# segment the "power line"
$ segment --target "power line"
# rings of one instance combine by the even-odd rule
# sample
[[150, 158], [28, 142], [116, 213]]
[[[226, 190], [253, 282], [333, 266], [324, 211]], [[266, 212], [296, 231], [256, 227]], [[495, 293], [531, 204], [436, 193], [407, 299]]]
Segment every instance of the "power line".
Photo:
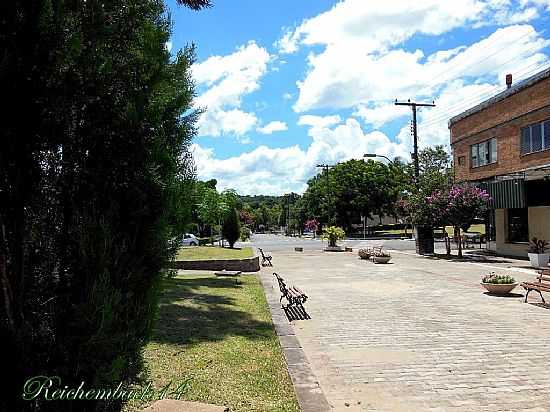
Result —
[[[463, 100], [448, 107], [444, 111], [437, 113], [434, 117], [429, 117], [422, 122], [423, 126], [430, 126], [447, 119], [461, 112], [466, 108], [471, 107], [500, 92], [505, 91], [502, 85], [494, 85], [484, 92], [479, 94], [470, 96], [468, 99]], [[519, 79], [515, 80], [518, 82], [523, 80], [531, 75], [540, 71], [545, 66], [538, 63], [525, 67], [524, 70], [525, 70], [531, 67], [536, 67], [536, 68], [527, 72], [520, 71], [515, 75], [519, 75]]]
[[[455, 66], [461, 68], [464, 69], [453, 74], [454, 77], [464, 73], [466, 69], [479, 64], [500, 53], [508, 49], [504, 47], [501, 47], [494, 52], [484, 57], [483, 59], [474, 61], [469, 64], [465, 66]], [[421, 92], [426, 89], [442, 82], [435, 82], [435, 80], [440, 78], [441, 76], [450, 72], [453, 73], [452, 68], [450, 71], [446, 70], [441, 71], [440, 73], [433, 77], [431, 82], [427, 85], [423, 87], [420, 91]], [[509, 43], [509, 45], [513, 44], [517, 42], [530, 35], [534, 33], [530, 31], [520, 37]], [[513, 60], [517, 59], [517, 55], [513, 59], [505, 63], [506, 64]], [[539, 47], [535, 48], [538, 49]]]
[[[443, 112], [437, 114], [431, 118], [426, 119], [427, 122], [438, 119], [448, 113], [453, 112], [453, 109], [457, 107], [468, 106], [469, 103], [463, 104], [466, 102], [470, 102], [476, 100], [481, 97], [493, 94], [497, 90], [502, 88], [502, 85], [494, 85], [484, 92], [471, 96], [467, 99], [456, 103], [450, 106]], [[542, 64], [538, 62], [525, 67], [520, 71], [516, 72], [516, 74], [519, 78], [518, 82], [522, 80], [521, 76], [525, 76], [524, 78], [531, 74], [539, 71], [546, 64]], [[532, 67], [536, 67], [532, 71], [525, 72]]]

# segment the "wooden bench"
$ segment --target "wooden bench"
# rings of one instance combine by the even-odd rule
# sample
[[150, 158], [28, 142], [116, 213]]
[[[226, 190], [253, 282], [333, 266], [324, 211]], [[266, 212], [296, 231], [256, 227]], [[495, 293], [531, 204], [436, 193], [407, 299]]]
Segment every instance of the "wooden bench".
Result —
[[258, 248], [259, 252], [260, 251], [262, 258], [262, 263], [261, 261], [262, 266], [270, 266], [272, 267], [273, 265], [271, 261], [272, 260], [272, 256], [268, 255], [265, 254], [262, 248]]
[[308, 297], [302, 290], [295, 286], [287, 286], [283, 278], [276, 273], [272, 273], [277, 279], [280, 290], [282, 295], [280, 299], [281, 305], [283, 297], [288, 301], [287, 308], [296, 305], [301, 305], [307, 301]]
[[545, 303], [544, 296], [543, 298], [542, 292], [550, 292], [550, 270], [546, 269], [541, 271], [539, 275], [537, 276], [535, 281], [531, 282], [524, 282], [520, 285], [527, 291], [525, 298], [525, 302], [527, 302], [528, 294], [533, 290], [537, 291], [541, 298], [543, 303]]

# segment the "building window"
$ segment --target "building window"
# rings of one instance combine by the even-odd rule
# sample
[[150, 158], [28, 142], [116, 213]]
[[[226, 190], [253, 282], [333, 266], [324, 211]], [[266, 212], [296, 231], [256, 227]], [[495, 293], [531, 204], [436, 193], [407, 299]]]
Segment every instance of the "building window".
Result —
[[465, 156], [459, 156], [458, 159], [458, 165], [460, 166], [464, 166], [465, 162]]
[[471, 146], [471, 167], [474, 168], [478, 167], [483, 166], [497, 162], [497, 138], [493, 138], [488, 140]]
[[521, 154], [523, 155], [540, 151], [550, 149], [550, 120], [547, 121], [536, 123], [526, 127], [521, 130]]
[[507, 209], [508, 240], [508, 242], [529, 242], [528, 221], [528, 208], [516, 208], [514, 209]]

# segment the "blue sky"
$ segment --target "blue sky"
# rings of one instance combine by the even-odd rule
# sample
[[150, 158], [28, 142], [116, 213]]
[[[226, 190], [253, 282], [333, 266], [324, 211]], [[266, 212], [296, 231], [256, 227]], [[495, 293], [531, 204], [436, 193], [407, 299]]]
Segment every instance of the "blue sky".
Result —
[[383, 2], [362, 0], [326, 1], [283, 1], [271, 2], [214, 0], [212, 8], [195, 13], [175, 4], [174, 0], [167, 0], [173, 22], [173, 34], [169, 45], [172, 53], [192, 42], [197, 45], [197, 63], [192, 67], [198, 94], [196, 105], [208, 108], [199, 123], [199, 135], [192, 146], [199, 179], [217, 178], [221, 189], [232, 187], [242, 194], [280, 194], [291, 191], [303, 192], [318, 163], [332, 163], [360, 157], [367, 152], [408, 159], [411, 148], [409, 127], [410, 111], [393, 105], [393, 99], [435, 100], [437, 108], [423, 110], [419, 116], [420, 146], [448, 145], [447, 119], [504, 89], [504, 75], [511, 72], [517, 81], [549, 66], [550, 34], [545, 31], [550, 19], [550, 0], [457, 0], [450, 2], [435, 0], [390, 0]]

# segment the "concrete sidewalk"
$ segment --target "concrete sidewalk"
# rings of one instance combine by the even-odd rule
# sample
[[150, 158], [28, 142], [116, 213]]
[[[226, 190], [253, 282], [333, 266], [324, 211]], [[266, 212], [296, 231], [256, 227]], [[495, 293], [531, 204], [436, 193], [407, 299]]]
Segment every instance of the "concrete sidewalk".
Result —
[[[419, 257], [405, 252], [393, 252], [392, 264], [380, 265], [358, 259], [356, 253], [290, 252], [273, 253], [274, 268], [261, 269], [266, 290], [279, 290], [271, 274], [275, 270], [291, 283], [301, 287], [311, 299], [304, 305], [312, 320], [293, 321], [293, 330], [308, 363], [331, 407], [337, 411], [550, 411], [550, 359], [547, 354], [550, 335], [550, 312], [545, 307], [522, 303], [523, 291], [518, 287], [512, 297], [488, 296], [479, 284], [481, 277], [491, 272], [512, 274], [518, 281], [533, 279], [535, 272], [527, 268], [528, 262], [492, 258], [487, 261], [461, 262]], [[278, 318], [284, 313], [276, 304], [272, 309]], [[531, 293], [532, 303], [538, 302], [539, 296]]]

